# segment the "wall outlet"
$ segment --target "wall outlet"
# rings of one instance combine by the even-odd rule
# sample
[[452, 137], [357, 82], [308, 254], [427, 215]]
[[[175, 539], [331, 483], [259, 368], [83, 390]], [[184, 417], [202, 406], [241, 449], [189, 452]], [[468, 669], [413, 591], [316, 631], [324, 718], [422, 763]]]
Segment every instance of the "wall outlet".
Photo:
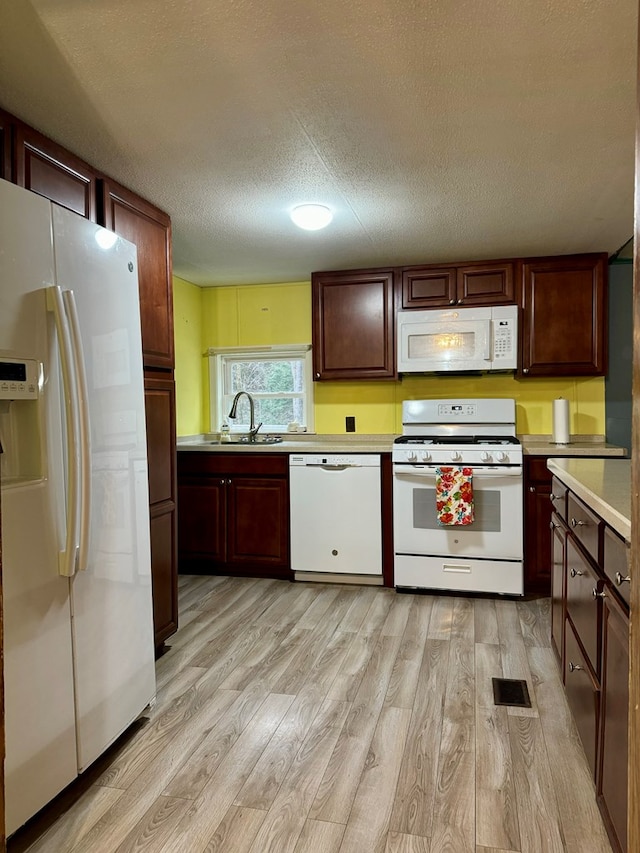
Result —
[[356, 432], [355, 420], [355, 416], [346, 416], [345, 419], [345, 426], [346, 432]]

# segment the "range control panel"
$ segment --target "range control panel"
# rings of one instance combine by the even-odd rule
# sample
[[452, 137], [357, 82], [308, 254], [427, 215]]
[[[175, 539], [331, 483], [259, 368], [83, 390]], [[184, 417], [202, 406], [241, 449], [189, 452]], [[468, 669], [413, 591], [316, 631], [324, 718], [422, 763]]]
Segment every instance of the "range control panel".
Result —
[[474, 416], [477, 411], [477, 405], [473, 403], [452, 403], [448, 402], [438, 404], [437, 413], [439, 417], [449, 417], [454, 419], [460, 417]]
[[32, 400], [38, 397], [39, 362], [32, 359], [15, 359], [0, 357], [0, 400]]

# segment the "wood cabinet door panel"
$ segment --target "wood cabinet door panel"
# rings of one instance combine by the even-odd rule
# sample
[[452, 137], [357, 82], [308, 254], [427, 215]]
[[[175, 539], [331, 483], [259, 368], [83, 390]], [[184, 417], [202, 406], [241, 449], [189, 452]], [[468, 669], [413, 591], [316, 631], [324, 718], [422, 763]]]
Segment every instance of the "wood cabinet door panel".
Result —
[[342, 379], [393, 378], [395, 374], [394, 344], [395, 340], [393, 309], [393, 271], [386, 270], [372, 273], [324, 274], [314, 273], [312, 279], [314, 379]]
[[551, 593], [552, 597], [551, 608], [551, 635], [552, 645], [560, 662], [562, 671], [564, 666], [564, 633], [565, 629], [566, 569], [565, 559], [566, 539], [566, 531], [558, 517], [554, 516], [552, 520], [553, 527], [552, 532], [552, 572]]
[[97, 175], [88, 165], [63, 148], [27, 126], [19, 122], [16, 126], [14, 144], [14, 179], [17, 184], [54, 202], [92, 221], [96, 221]]
[[0, 178], [9, 181], [13, 180], [11, 164], [12, 136], [12, 129], [14, 124], [11, 116], [0, 109]]
[[228, 514], [227, 559], [230, 564], [241, 563], [272, 564], [278, 566], [288, 566], [288, 555], [289, 527], [288, 522], [288, 488], [285, 480], [261, 478], [234, 477], [228, 486]]
[[567, 698], [582, 742], [586, 757], [595, 779], [596, 771], [596, 755], [600, 692], [575, 635], [571, 622], [568, 619], [565, 627], [565, 656], [564, 679]]
[[436, 308], [445, 307], [456, 302], [457, 298], [457, 292], [456, 271], [455, 267], [438, 269], [427, 268], [421, 269], [406, 269], [402, 271], [402, 305], [404, 309], [419, 308]]
[[168, 500], [175, 500], [176, 478], [176, 457], [175, 444], [176, 436], [175, 413], [175, 382], [171, 379], [152, 378], [147, 375], [145, 379], [145, 404], [150, 502], [152, 504]]
[[473, 264], [459, 267], [457, 271], [457, 294], [458, 304], [469, 305], [488, 305], [509, 304], [515, 302], [515, 276], [514, 272], [515, 264], [511, 262], [498, 262], [500, 263]]
[[181, 477], [178, 489], [178, 537], [179, 559], [207, 559], [222, 563], [226, 556], [226, 505], [227, 479], [220, 477]]
[[536, 593], [550, 594], [551, 586], [551, 558], [552, 544], [550, 528], [552, 509], [550, 498], [551, 488], [551, 475], [546, 466], [546, 458], [536, 457], [524, 457], [524, 574], [525, 594]]
[[143, 354], [145, 366], [167, 368], [172, 368], [174, 363], [173, 318], [171, 268], [171, 229], [169, 216], [127, 190], [105, 180], [102, 195], [104, 225], [137, 246]]
[[620, 606], [609, 596], [603, 601], [603, 670], [601, 718], [600, 769], [597, 787], [601, 805], [604, 809], [614, 830], [620, 849], [627, 851], [627, 781], [629, 676], [629, 631], [628, 618]]
[[171, 503], [157, 505], [151, 509], [150, 527], [152, 584], [155, 645], [157, 649], [171, 635], [178, 629], [177, 587], [176, 556], [176, 519], [175, 506]]
[[560, 258], [536, 259], [523, 262], [522, 370], [526, 375], [605, 375], [606, 368], [606, 255], [584, 255]]
[[599, 590], [599, 579], [595, 570], [577, 549], [570, 537], [568, 537], [566, 554], [567, 562], [566, 598], [567, 613], [570, 618], [591, 665], [594, 671], [599, 676], [600, 665], [599, 658], [599, 598], [593, 597], [593, 589]]

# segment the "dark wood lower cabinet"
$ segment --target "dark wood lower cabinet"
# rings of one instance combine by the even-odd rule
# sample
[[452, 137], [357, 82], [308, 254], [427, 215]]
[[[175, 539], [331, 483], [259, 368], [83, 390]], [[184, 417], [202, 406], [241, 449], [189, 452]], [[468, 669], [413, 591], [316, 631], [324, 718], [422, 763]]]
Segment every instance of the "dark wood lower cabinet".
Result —
[[154, 633], [156, 648], [160, 647], [178, 628], [177, 585], [176, 500], [175, 403], [175, 385], [171, 374], [154, 373], [147, 371], [145, 375], [145, 400], [149, 485], [151, 542], [151, 563], [154, 616]]
[[[569, 490], [565, 508], [568, 513], [568, 525], [563, 521], [561, 508], [553, 514], [551, 631], [552, 646], [559, 658], [568, 702], [595, 782], [597, 799], [614, 853], [627, 853], [627, 826], [628, 796], [627, 792], [629, 673], [629, 609], [622, 593], [627, 593], [622, 573], [627, 571], [628, 546], [586, 506], [589, 522], [572, 526], [571, 521], [581, 521], [576, 515], [580, 500]], [[553, 481], [554, 494], [563, 485]]]
[[525, 594], [539, 593], [549, 596], [551, 588], [551, 531], [550, 526], [553, 507], [550, 499], [551, 491], [551, 475], [547, 468], [547, 457], [524, 457], [524, 586]]
[[292, 579], [289, 549], [289, 503], [288, 458], [285, 454], [211, 453], [181, 451], [178, 455], [178, 518], [179, 570], [184, 573], [223, 573], [237, 575]]
[[598, 801], [613, 844], [617, 844], [620, 851], [627, 852], [627, 778], [629, 677], [629, 627], [628, 616], [610, 593], [603, 600], [603, 624], [602, 655], [603, 664], [599, 774], [597, 783]]

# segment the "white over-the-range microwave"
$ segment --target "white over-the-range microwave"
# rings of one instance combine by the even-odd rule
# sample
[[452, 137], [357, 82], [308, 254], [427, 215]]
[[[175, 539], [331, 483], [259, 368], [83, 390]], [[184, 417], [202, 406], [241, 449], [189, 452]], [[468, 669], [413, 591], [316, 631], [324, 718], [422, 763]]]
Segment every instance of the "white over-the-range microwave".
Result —
[[397, 368], [399, 373], [450, 372], [513, 370], [517, 368], [518, 334], [518, 308], [514, 305], [507, 306], [456, 308], [441, 310], [422, 310], [400, 311], [397, 316]]

